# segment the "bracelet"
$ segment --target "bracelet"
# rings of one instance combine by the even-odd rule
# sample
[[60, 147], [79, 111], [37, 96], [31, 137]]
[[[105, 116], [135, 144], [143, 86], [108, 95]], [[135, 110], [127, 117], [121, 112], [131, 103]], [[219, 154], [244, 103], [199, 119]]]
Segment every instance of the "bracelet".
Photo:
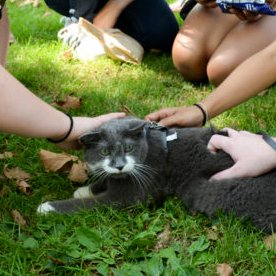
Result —
[[259, 134], [261, 134], [264, 141], [271, 147], [276, 151], [276, 143], [269, 135], [264, 132], [259, 132]]
[[65, 113], [64, 114], [68, 116], [70, 120], [70, 126], [68, 131], [65, 135], [65, 136], [61, 138], [56, 140], [49, 138], [47, 138], [47, 140], [53, 143], [59, 143], [64, 141], [68, 138], [71, 133], [72, 132], [74, 123], [73, 120], [72, 116], [68, 115], [70, 114]]
[[203, 115], [202, 127], [203, 126], [204, 126], [208, 120], [209, 119], [208, 116], [208, 111], [206, 107], [203, 103], [194, 103], [196, 104], [192, 104], [197, 107], [201, 110], [201, 111]]

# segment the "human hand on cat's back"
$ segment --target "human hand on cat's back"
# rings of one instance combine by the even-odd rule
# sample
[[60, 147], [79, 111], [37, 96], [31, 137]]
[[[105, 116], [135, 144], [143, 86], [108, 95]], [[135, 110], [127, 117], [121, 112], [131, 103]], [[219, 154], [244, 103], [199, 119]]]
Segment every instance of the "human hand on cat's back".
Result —
[[[232, 178], [236, 178], [253, 177], [261, 175], [268, 172], [276, 167], [276, 151], [269, 145], [265, 142], [261, 135], [254, 134], [246, 131], [238, 131], [231, 129], [226, 129], [228, 133], [228, 136], [217, 135], [213, 135], [208, 144], [207, 147], [211, 152], [215, 154], [217, 150], [222, 150], [229, 154], [232, 158], [235, 163], [233, 166], [212, 176], [210, 180], [218, 180]], [[276, 142], [276, 138], [274, 138], [275, 143]]]
[[73, 117], [73, 127], [72, 131], [69, 136], [64, 142], [58, 143], [56, 145], [61, 148], [64, 149], [78, 149], [82, 146], [79, 143], [79, 137], [83, 135], [83, 134], [93, 130], [94, 129], [99, 127], [104, 123], [112, 119], [121, 118], [125, 116], [125, 113], [121, 112], [116, 112], [118, 113], [111, 113], [94, 117]]
[[168, 127], [182, 127], [201, 126], [203, 121], [203, 115], [199, 108], [195, 106], [187, 106], [189, 107], [182, 106], [184, 107], [179, 107], [165, 108], [155, 112], [148, 114], [145, 118], [146, 120], [151, 121], [155, 121], [159, 123], [161, 125]]

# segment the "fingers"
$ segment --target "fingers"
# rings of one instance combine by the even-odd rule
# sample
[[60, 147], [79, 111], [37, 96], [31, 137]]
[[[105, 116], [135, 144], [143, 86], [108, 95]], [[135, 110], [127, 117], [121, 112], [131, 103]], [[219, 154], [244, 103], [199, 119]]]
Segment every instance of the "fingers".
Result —
[[197, 2], [207, 8], [213, 8], [217, 7], [217, 5], [216, 1], [208, 0], [210, 1], [206, 0], [208, 1], [204, 0], [197, 0]]
[[230, 168], [220, 172], [214, 175], [210, 178], [210, 181], [219, 180], [228, 179], [232, 178], [231, 179], [239, 177], [237, 173], [235, 171], [235, 164], [234, 166]]
[[231, 128], [225, 128], [222, 130], [227, 132], [229, 137], [233, 137], [237, 136], [239, 132]]
[[151, 113], [146, 116], [145, 117], [146, 120], [150, 121], [154, 121], [159, 122], [163, 119], [165, 119], [165, 118], [173, 115], [177, 109], [178, 108], [164, 108], [166, 109], [162, 109], [158, 111]]
[[237, 162], [231, 167], [214, 175], [210, 178], [210, 181], [217, 180], [230, 179], [237, 178], [241, 178], [248, 177], [251, 175], [245, 171], [239, 162]]
[[99, 116], [94, 118], [97, 122], [95, 125], [99, 126], [104, 123], [112, 119], [117, 119], [125, 117], [126, 114], [123, 112], [119, 112], [115, 113], [111, 113], [102, 115]]
[[250, 11], [246, 10], [243, 10], [235, 8], [231, 8], [230, 7], [229, 12], [236, 15], [240, 20], [245, 21], [255, 21], [262, 17], [261, 15], [255, 12]]
[[230, 138], [225, 136], [219, 135], [213, 135], [209, 141], [207, 145], [207, 149], [212, 153], [216, 153], [219, 150], [223, 150], [227, 152], [229, 141]]
[[113, 112], [115, 113], [110, 113], [98, 116], [99, 119], [105, 121], [109, 120], [111, 119], [122, 118], [126, 116], [126, 113], [124, 112]]
[[172, 127], [174, 126], [181, 125], [181, 123], [178, 123], [178, 116], [176, 115], [172, 116], [171, 116], [161, 120], [159, 122], [160, 125], [168, 127]]
[[231, 128], [223, 128], [222, 131], [226, 131], [227, 132], [229, 137], [233, 138], [238, 136], [251, 137], [258, 135], [247, 131], [238, 131]]

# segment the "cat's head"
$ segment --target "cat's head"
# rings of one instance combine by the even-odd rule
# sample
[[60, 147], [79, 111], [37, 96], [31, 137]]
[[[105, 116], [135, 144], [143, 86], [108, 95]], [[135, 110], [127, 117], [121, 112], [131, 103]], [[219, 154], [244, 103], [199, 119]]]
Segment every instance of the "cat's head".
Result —
[[106, 177], [119, 178], [124, 177], [127, 175], [135, 174], [134, 172], [141, 166], [146, 158], [148, 151], [148, 147], [145, 128], [146, 122], [132, 117], [127, 117], [122, 119], [114, 119], [104, 124], [98, 129], [90, 133], [85, 134], [80, 138], [80, 142], [85, 146], [84, 158], [90, 170], [93, 174], [98, 174], [99, 177]]

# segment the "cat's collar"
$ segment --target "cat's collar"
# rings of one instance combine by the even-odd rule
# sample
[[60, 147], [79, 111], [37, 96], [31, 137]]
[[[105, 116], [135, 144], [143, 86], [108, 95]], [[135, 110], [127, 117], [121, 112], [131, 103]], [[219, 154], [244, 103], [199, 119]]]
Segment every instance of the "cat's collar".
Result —
[[154, 121], [150, 121], [152, 122], [149, 122], [145, 125], [144, 130], [147, 136], [150, 130], [155, 130], [159, 131], [163, 133], [163, 145], [166, 152], [168, 151], [167, 141], [168, 142], [178, 139], [177, 138], [177, 132], [175, 131], [172, 133], [170, 133], [170, 131], [167, 127], [160, 125], [156, 122]]

